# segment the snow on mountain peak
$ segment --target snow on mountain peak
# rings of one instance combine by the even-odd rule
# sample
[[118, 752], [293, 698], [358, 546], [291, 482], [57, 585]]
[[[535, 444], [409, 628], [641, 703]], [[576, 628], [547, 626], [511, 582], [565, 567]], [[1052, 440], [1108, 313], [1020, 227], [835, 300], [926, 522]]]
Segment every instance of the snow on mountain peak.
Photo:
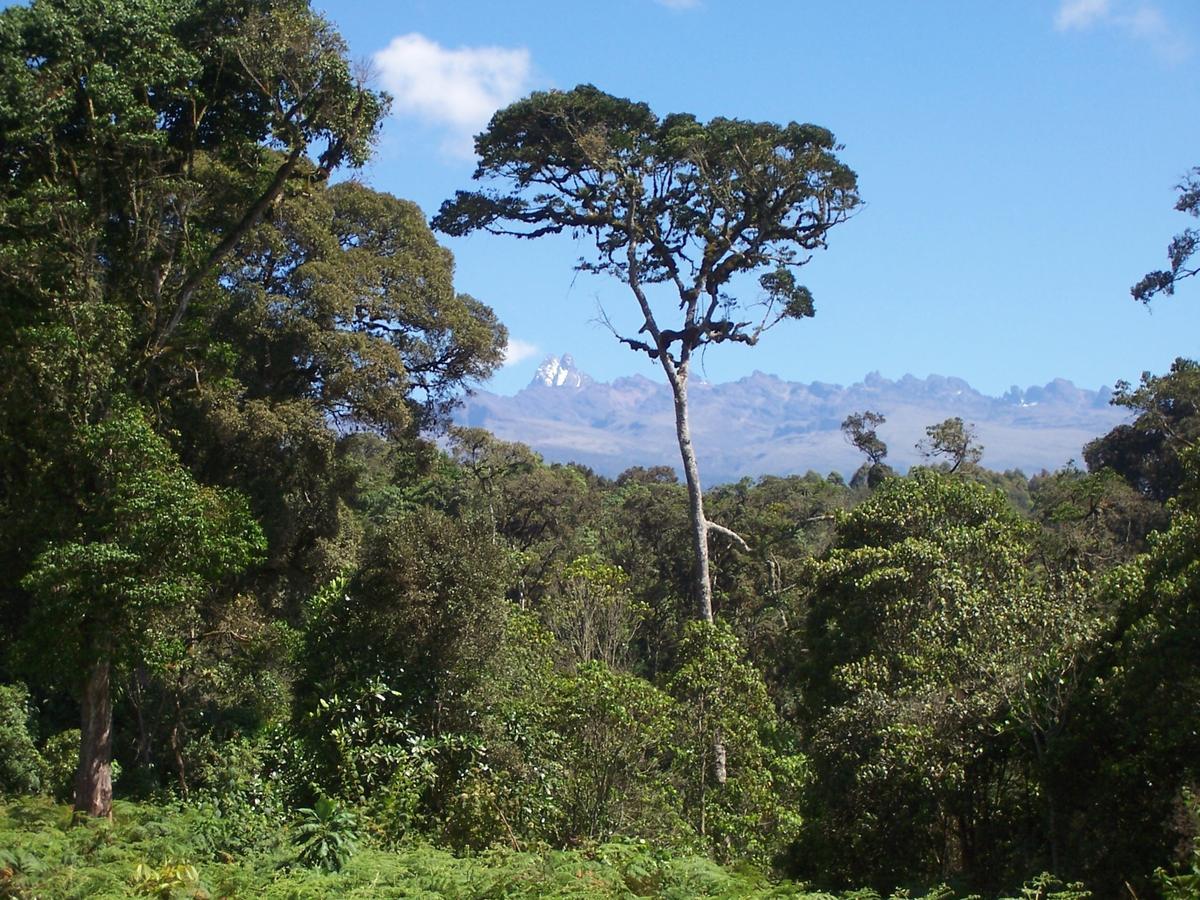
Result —
[[548, 387], [581, 387], [593, 381], [589, 376], [577, 369], [573, 357], [569, 354], [563, 354], [560, 358], [552, 355], [546, 357], [538, 368], [530, 386], [542, 385]]

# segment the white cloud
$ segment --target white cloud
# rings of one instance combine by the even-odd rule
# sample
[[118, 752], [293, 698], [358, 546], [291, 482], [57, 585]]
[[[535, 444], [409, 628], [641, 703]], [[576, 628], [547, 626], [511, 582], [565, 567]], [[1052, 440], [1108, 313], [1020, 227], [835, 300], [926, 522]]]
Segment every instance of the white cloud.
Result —
[[1190, 55], [1190, 47], [1185, 37], [1171, 26], [1160, 9], [1152, 3], [1146, 1], [1134, 3], [1110, 0], [1061, 0], [1055, 19], [1055, 26], [1059, 31], [1082, 30], [1101, 26], [1115, 28], [1138, 40], [1145, 42], [1159, 55], [1169, 62], [1179, 62]]
[[1062, 0], [1055, 21], [1056, 28], [1060, 30], [1085, 29], [1111, 16], [1109, 0]]
[[481, 47], [446, 48], [418, 33], [410, 33], [395, 38], [373, 56], [382, 84], [394, 97], [393, 111], [397, 114], [413, 116], [446, 129], [449, 133], [443, 148], [457, 155], [471, 155], [471, 135], [482, 129], [496, 110], [519, 98], [527, 89], [531, 76], [530, 52], [523, 48]]
[[505, 350], [504, 361], [505, 366], [513, 365], [538, 355], [541, 351], [535, 344], [510, 337]]

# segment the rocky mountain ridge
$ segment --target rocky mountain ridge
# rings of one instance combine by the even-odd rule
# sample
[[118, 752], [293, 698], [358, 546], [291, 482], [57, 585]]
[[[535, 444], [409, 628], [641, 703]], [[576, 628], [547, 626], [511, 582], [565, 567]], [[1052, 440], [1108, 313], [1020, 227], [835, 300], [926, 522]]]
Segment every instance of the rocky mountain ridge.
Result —
[[[983, 465], [999, 470], [1018, 468], [1030, 474], [1081, 459], [1082, 445], [1129, 418], [1127, 411], [1110, 405], [1111, 389], [1086, 390], [1064, 379], [1026, 388], [1012, 387], [1001, 397], [987, 397], [959, 378], [936, 375], [889, 380], [876, 372], [849, 386], [818, 382], [799, 384], [757, 371], [737, 381], [721, 384], [693, 381], [690, 385], [693, 435], [704, 481], [711, 484], [768, 474], [784, 475], [809, 471], [852, 473], [863, 460], [841, 435], [840, 424], [849, 413], [872, 409], [888, 419], [878, 432], [891, 448], [887, 461], [901, 471], [922, 460], [914, 445], [923, 437], [925, 427], [956, 415], [973, 424], [984, 447]], [[570, 354], [547, 357], [528, 386], [510, 397], [480, 391], [467, 398], [455, 417], [459, 424], [484, 427], [503, 440], [526, 442], [550, 461], [583, 463], [610, 477], [633, 465], [679, 465], [669, 387], [640, 375], [621, 377], [610, 383], [598, 382], [578, 369]]]

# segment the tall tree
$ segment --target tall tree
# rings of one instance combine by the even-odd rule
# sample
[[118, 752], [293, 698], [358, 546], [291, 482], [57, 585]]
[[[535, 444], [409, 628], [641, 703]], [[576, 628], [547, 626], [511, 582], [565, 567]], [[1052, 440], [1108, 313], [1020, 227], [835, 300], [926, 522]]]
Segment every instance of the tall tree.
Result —
[[[141, 531], [147, 519], [173, 516], [199, 530], [204, 515], [191, 513], [202, 494], [171, 450], [151, 446], [150, 431], [118, 453], [97, 436], [167, 420], [183, 372], [197, 385], [207, 376], [209, 306], [222, 289], [220, 267], [293, 185], [320, 183], [337, 167], [365, 162], [385, 101], [353, 76], [339, 35], [302, 0], [38, 0], [0, 12], [0, 334], [0, 491], [6, 618], [28, 625], [51, 603], [73, 596], [92, 677], [81, 694], [83, 732], [79, 809], [101, 816], [109, 811], [109, 669], [141, 615], [143, 592], [153, 591], [159, 607], [197, 595], [193, 579], [238, 567], [204, 564], [203, 540], [195, 538], [195, 561], [183, 537], [166, 549]], [[123, 502], [115, 501], [98, 452], [122, 459], [114, 480], [130, 478]], [[94, 590], [94, 610], [80, 599]], [[105, 566], [85, 564], [98, 553]]]
[[[795, 642], [807, 712], [807, 754], [814, 775], [799, 862], [806, 876], [869, 879], [878, 886], [953, 875], [996, 877], [1008, 863], [1006, 856], [1038, 823], [1023, 807], [1035, 795], [1043, 809], [1042, 835], [1054, 858], [1058, 828], [1050, 781], [1042, 776], [1063, 723], [1065, 696], [1077, 686], [1078, 661], [1099, 630], [1084, 593], [1071, 578], [1045, 579], [1033, 563], [1033, 527], [1012, 510], [1000, 492], [938, 470], [919, 468], [908, 478], [887, 480], [866, 502], [838, 519], [833, 549], [807, 566], [810, 600], [805, 640]], [[1029, 741], [1035, 752], [1024, 791], [1009, 786], [1020, 771], [1020, 743]]]
[[262, 532], [250, 517], [243, 498], [233, 493], [199, 486], [133, 403], [117, 401], [104, 421], [80, 430], [75, 477], [89, 484], [88, 499], [71, 534], [50, 542], [37, 556], [23, 582], [37, 600], [32, 611], [29, 639], [43, 666], [52, 661], [45, 656], [47, 646], [54, 646], [52, 667], [82, 673], [82, 741], [75, 790], [76, 808], [98, 817], [111, 813], [112, 679], [114, 666], [143, 659], [151, 653], [171, 654], [160, 645], [178, 640], [180, 623], [189, 619], [196, 604], [225, 576], [243, 568], [262, 547]]
[[[707, 519], [689, 421], [688, 382], [695, 353], [720, 343], [756, 344], [763, 332], [783, 319], [813, 316], [812, 294], [795, 280], [795, 270], [826, 244], [828, 229], [845, 220], [859, 202], [855, 174], [836, 157], [838, 146], [830, 132], [814, 125], [760, 123], [718, 118], [704, 124], [688, 113], [657, 117], [646, 105], [615, 97], [586, 84], [567, 92], [539, 92], [497, 113], [475, 144], [481, 158], [474, 178], [502, 181], [503, 190], [457, 193], [436, 215], [433, 226], [455, 236], [479, 230], [530, 238], [564, 232], [585, 232], [595, 239], [596, 256], [579, 264], [580, 270], [613, 275], [629, 286], [641, 321], [635, 335], [614, 332], [622, 343], [660, 362], [673, 393], [677, 436], [688, 490], [694, 558], [694, 590], [701, 619], [713, 621], [708, 542], [710, 532], [732, 533]], [[760, 305], [739, 301], [731, 292], [745, 290], [744, 277], [759, 273]], [[667, 302], [658, 286], [669, 287]]]
[[926, 437], [917, 443], [916, 447], [925, 459], [932, 460], [937, 457], [945, 457], [949, 472], [953, 473], [962, 468], [974, 467], [982, 457], [984, 447], [978, 443], [974, 423], [966, 424], [960, 417], [954, 416], [934, 425], [925, 428]]
[[348, 564], [362, 535], [342, 499], [347, 487], [336, 431], [368, 430], [404, 443], [419, 429], [440, 427], [464, 382], [485, 378], [500, 361], [506, 333], [489, 307], [454, 289], [452, 254], [438, 245], [416, 205], [349, 181], [326, 187], [301, 181], [238, 246], [221, 268], [221, 291], [211, 293], [187, 329], [197, 336], [191, 369], [174, 367], [164, 391], [172, 400], [162, 415], [180, 434], [181, 453], [200, 477], [245, 491], [270, 540], [270, 555], [256, 586], [261, 593], [278, 595], [294, 613], [300, 601]]
[[869, 488], [876, 488], [886, 476], [894, 474], [893, 470], [884, 461], [888, 453], [888, 446], [877, 434], [877, 428], [886, 422], [886, 418], [878, 412], [868, 410], [861, 413], [855, 413], [846, 417], [841, 424], [841, 429], [847, 441], [867, 457], [867, 461], [853, 476], [851, 485], [858, 488], [864, 481]]

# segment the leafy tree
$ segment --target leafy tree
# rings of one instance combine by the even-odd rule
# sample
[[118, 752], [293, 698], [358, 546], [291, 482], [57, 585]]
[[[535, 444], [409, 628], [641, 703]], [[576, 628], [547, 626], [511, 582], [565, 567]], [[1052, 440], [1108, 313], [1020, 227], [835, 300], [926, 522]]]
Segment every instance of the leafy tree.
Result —
[[774, 702], [783, 712], [794, 711], [797, 700], [796, 683], [790, 671], [791, 647], [802, 625], [806, 607], [802, 573], [806, 561], [826, 550], [832, 538], [836, 512], [849, 506], [852, 496], [847, 488], [812, 471], [804, 476], [765, 476], [752, 484], [748, 478], [734, 485], [720, 486], [708, 492], [714, 511], [748, 541], [753, 550], [747, 554], [719, 548], [714, 555], [714, 586], [722, 598], [723, 618], [729, 622], [765, 679]]
[[1200, 460], [1195, 445], [1181, 450], [1178, 458], [1185, 474], [1180, 493], [1169, 503], [1170, 525], [1149, 537], [1146, 553], [1109, 573], [1104, 581], [1102, 595], [1114, 613], [1107, 652], [1097, 657], [1089, 673], [1092, 687], [1073, 711], [1080, 721], [1074, 753], [1065, 762], [1073, 809], [1086, 811], [1074, 836], [1074, 852], [1082, 867], [1100, 883], [1143, 882], [1151, 868], [1198, 837], [1195, 821], [1176, 813], [1200, 778], [1200, 742], [1195, 725], [1195, 711], [1200, 701], [1200, 570]]
[[[693, 827], [719, 855], [770, 860], [794, 838], [799, 821], [795, 808], [801, 772], [799, 756], [788, 752], [776, 714], [759, 671], [747, 661], [745, 651], [726, 622], [712, 624], [692, 621], [686, 624], [679, 651], [680, 663], [666, 688], [678, 705], [677, 765], [687, 811], [691, 811]], [[727, 778], [709, 782], [713, 753], [728, 753]]]
[[0, 684], [0, 792], [9, 793], [27, 792], [31, 793], [47, 788], [47, 766], [36, 748], [30, 731], [31, 713], [28, 690], [22, 683], [11, 685]]
[[1128, 562], [1145, 549], [1147, 535], [1166, 525], [1168, 518], [1162, 505], [1144, 496], [1109, 467], [1085, 473], [1071, 466], [1054, 473], [1038, 476], [1031, 480], [1032, 517], [1042, 525], [1038, 540], [1045, 552], [1047, 564], [1053, 567], [1078, 567], [1097, 572]]
[[[1157, 294], [1173, 295], [1178, 282], [1200, 273], [1200, 266], [1192, 266], [1192, 258], [1200, 247], [1200, 230], [1188, 228], [1173, 238], [1168, 248], [1169, 270], [1160, 270], [1149, 273], [1130, 289], [1135, 300], [1148, 304]], [[1200, 166], [1191, 170], [1177, 187], [1180, 195], [1174, 209], [1195, 217], [1200, 217]]]
[[319, 161], [307, 177], [320, 181], [340, 165], [364, 163], [383, 107], [382, 97], [362, 88], [350, 71], [339, 35], [298, 0], [206, 0], [179, 4], [137, 0], [99, 4], [92, 0], [42, 0], [5, 10], [0, 28], [0, 124], [6, 137], [0, 156], [6, 176], [0, 203], [5, 228], [4, 281], [24, 302], [4, 304], [6, 324], [17, 326], [99, 301], [126, 310], [139, 356], [139, 381], [158, 377], [143, 367], [188, 348], [177, 332], [220, 265], [275, 204], [292, 178], [300, 175], [310, 153]]
[[1186, 479], [1179, 451], [1200, 438], [1200, 363], [1179, 357], [1173, 362], [1169, 373], [1157, 377], [1145, 371], [1136, 389], [1126, 382], [1118, 382], [1113, 404], [1138, 412], [1133, 424], [1117, 426], [1106, 435], [1091, 442], [1084, 449], [1084, 457], [1091, 472], [1107, 468], [1113, 470], [1147, 498], [1161, 503], [1177, 495]]
[[678, 799], [666, 770], [671, 750], [670, 736], [672, 704], [669, 696], [636, 676], [614, 672], [598, 661], [583, 664], [574, 675], [561, 679], [550, 701], [548, 723], [558, 738], [551, 747], [561, 766], [560, 782], [554, 789], [562, 808], [562, 823], [556, 842], [562, 845], [588, 840], [606, 840], [620, 834], [636, 834], [661, 840], [680, 832]]
[[976, 466], [982, 457], [984, 448], [978, 443], [974, 425], [966, 425], [960, 417], [951, 417], [940, 423], [926, 427], [926, 437], [915, 446], [926, 459], [932, 460], [938, 457], [945, 457], [949, 473]]
[[1051, 702], [1062, 672], [1076, 672], [1080, 650], [1063, 650], [1076, 635], [1094, 635], [1084, 592], [1033, 580], [1031, 530], [996, 491], [931, 469], [918, 469], [910, 478], [889, 480], [852, 512], [839, 517], [833, 549], [809, 566], [811, 607], [800, 653], [808, 720], [806, 746], [814, 770], [804, 836], [797, 854], [807, 877], [862, 879], [881, 885], [967, 873], [977, 878], [1003, 875], [1011, 851], [1027, 865], [1029, 848], [1013, 848], [1013, 836], [1027, 833], [1030, 816], [1037, 824], [1041, 810], [1024, 810], [1025, 792], [1005, 790], [1023, 742], [1053, 738], [1061, 725], [1062, 703]]
[[[77, 637], [93, 681], [85, 700], [81, 809], [107, 814], [108, 666], [129, 634], [125, 613], [144, 601], [159, 605], [194, 594], [197, 572], [237, 569], [231, 551], [224, 566], [213, 566], [215, 547], [200, 546], [194, 565], [172, 556], [154, 559], [140, 504], [152, 499], [193, 529], [201, 527], [191, 509], [205, 496], [146, 427], [143, 410], [157, 420], [166, 412], [175, 385], [203, 380], [206, 331], [198, 327], [223, 264], [296, 179], [318, 183], [339, 166], [364, 162], [384, 105], [381, 97], [361, 87], [348, 67], [341, 38], [300, 0], [202, 0], [172, 4], [154, 0], [38, 0], [0, 13], [0, 275], [0, 328], [6, 337], [0, 359], [0, 503], [6, 511], [3, 541], [9, 618], [20, 628], [31, 615], [26, 590], [39, 594], [39, 609], [54, 600], [79, 613], [80, 591], [99, 582], [97, 608]], [[97, 496], [92, 477], [120, 481], [123, 500]], [[204, 539], [216, 541], [222, 522], [243, 533], [229, 515], [216, 514]], [[135, 434], [149, 442], [143, 452], [125, 438]], [[94, 461], [85, 454], [112, 451], [115, 459]], [[163, 546], [181, 535], [167, 528]], [[67, 617], [68, 634], [81, 622]]]
[[55, 647], [53, 667], [82, 673], [82, 736], [76, 790], [76, 808], [97, 816], [111, 814], [112, 666], [126, 665], [157, 656], [167, 659], [180, 652], [181, 631], [198, 604], [221, 579], [244, 568], [262, 549], [262, 532], [249, 516], [244, 499], [233, 493], [198, 485], [136, 406], [122, 402], [99, 424], [81, 428], [79, 447], [73, 448], [77, 477], [88, 486], [88, 500], [73, 533], [51, 542], [36, 556], [23, 584], [36, 599], [31, 616], [28, 652], [40, 658], [49, 642]]
[[877, 487], [887, 475], [893, 474], [893, 470], [883, 462], [889, 452], [886, 443], [877, 436], [876, 428], [886, 422], [886, 418], [881, 414], [873, 411], [866, 411], [848, 415], [841, 425], [844, 436], [849, 443], [867, 456], [867, 463], [853, 476], [851, 484], [856, 487], [864, 483], [870, 488]]
[[597, 514], [598, 495], [587, 472], [575, 465], [545, 465], [540, 456], [523, 444], [500, 441], [484, 429], [453, 427], [449, 430], [451, 455], [465, 473], [469, 488], [463, 499], [465, 506], [488, 522], [496, 538], [504, 540], [519, 557], [519, 566], [510, 595], [521, 604], [538, 603], [562, 586], [561, 569], [588, 549], [581, 544], [581, 533], [587, 520]]
[[649, 480], [627, 480], [608, 495], [595, 526], [598, 552], [626, 573], [630, 590], [635, 600], [645, 611], [636, 641], [641, 672], [654, 679], [671, 671], [684, 623], [694, 617], [694, 610], [687, 598], [693, 575], [691, 542], [688, 526], [688, 499], [685, 486], [657, 478]]
[[[701, 618], [712, 621], [712, 588], [708, 570], [708, 533], [723, 530], [705, 517], [699, 474], [691, 439], [687, 387], [694, 353], [727, 341], [754, 345], [766, 329], [784, 319], [812, 316], [812, 294], [795, 280], [794, 269], [808, 261], [812, 251], [824, 246], [829, 229], [846, 218], [858, 203], [855, 174], [836, 158], [834, 137], [823, 128], [717, 119], [705, 124], [684, 113], [659, 118], [645, 105], [614, 97], [587, 85], [566, 92], [537, 93], [497, 113], [475, 145], [481, 159], [474, 177], [506, 182], [505, 192], [461, 192], [444, 204], [433, 222], [436, 228], [457, 236], [481, 229], [530, 238], [567, 231], [587, 233], [595, 239], [597, 256], [580, 264], [582, 270], [614, 275], [630, 288], [640, 314], [639, 336], [618, 336], [622, 342], [660, 362], [673, 392], [678, 439], [688, 491], [695, 564], [693, 590]], [[754, 312], [731, 296], [741, 276], [759, 272], [763, 306]], [[674, 289], [672, 306], [682, 314], [676, 328], [660, 323], [655, 301], [659, 284]]]
[[[31, 599], [19, 582], [46, 547], [66, 545], [96, 499], [85, 477], [90, 430], [111, 419], [128, 397], [200, 481], [244, 492], [268, 536], [268, 563], [248, 576], [264, 606], [298, 621], [298, 600], [354, 562], [363, 534], [342, 494], [349, 482], [330, 422], [400, 436], [442, 421], [457, 387], [498, 365], [505, 332], [485, 306], [453, 290], [451, 256], [437, 245], [415, 206], [353, 184], [327, 185], [334, 170], [366, 161], [386, 100], [363, 86], [351, 70], [340, 36], [302, 0], [119, 0], [40, 0], [0, 14], [0, 169], [0, 331], [0, 511], [0, 560], [11, 577], [0, 584], [0, 621], [10, 634], [30, 625]], [[166, 698], [168, 705], [202, 701], [196, 678], [159, 679], [159, 667], [134, 666], [132, 700], [142, 726], [147, 692]], [[199, 634], [223, 633], [228, 597], [212, 595]], [[238, 617], [256, 625], [255, 648], [269, 615]], [[188, 713], [185, 709], [168, 726], [174, 739]], [[152, 730], [140, 727], [139, 760]]]
[[592, 554], [576, 558], [564, 569], [561, 595], [547, 600], [545, 614], [549, 627], [569, 654], [571, 660], [578, 663], [601, 662], [609, 669], [628, 668], [634, 638], [645, 610], [633, 601], [628, 585], [628, 576], [620, 569]]
[[204, 358], [196, 363], [202, 377], [182, 380], [173, 390], [168, 422], [179, 430], [184, 458], [201, 477], [245, 490], [270, 539], [270, 558], [254, 584], [260, 596], [280, 596], [294, 622], [300, 601], [355, 561], [363, 534], [346, 498], [354, 491], [351, 453], [342, 446], [362, 445], [365, 437], [337, 436], [330, 423], [347, 432], [366, 428], [391, 440], [394, 451], [407, 446], [411, 463], [424, 453], [415, 444], [417, 429], [441, 427], [459, 386], [489, 373], [498, 363], [506, 334], [489, 308], [453, 289], [451, 255], [437, 244], [415, 205], [349, 182], [327, 188], [314, 184], [283, 196], [269, 219], [247, 235], [222, 269], [221, 289], [206, 304]]
[[390, 521], [367, 539], [363, 566], [340, 591], [323, 595], [310, 607], [307, 643], [303, 656], [303, 691], [296, 711], [298, 719], [315, 710], [318, 716], [302, 726], [316, 744], [323, 745], [327, 739], [319, 712], [321, 698], [334, 694], [358, 695], [365, 685], [381, 679], [400, 692], [404, 711], [418, 733], [434, 736], [453, 729], [455, 716], [465, 714], [460, 699], [486, 674], [485, 662], [498, 646], [510, 607], [504, 596], [511, 571], [506, 548], [492, 542], [488, 533], [433, 510], [421, 509]]
[[221, 342], [209, 350], [210, 403], [217, 402], [224, 386], [218, 380], [233, 377], [241, 391], [278, 403], [307, 399], [321, 416], [347, 427], [367, 425], [391, 437], [443, 423], [460, 384], [485, 377], [499, 364], [506, 334], [491, 310], [473, 298], [453, 290], [453, 256], [436, 242], [417, 205], [350, 181], [329, 187], [313, 186], [282, 197], [268, 220], [246, 235], [222, 268], [222, 294], [212, 300], [211, 337]]

